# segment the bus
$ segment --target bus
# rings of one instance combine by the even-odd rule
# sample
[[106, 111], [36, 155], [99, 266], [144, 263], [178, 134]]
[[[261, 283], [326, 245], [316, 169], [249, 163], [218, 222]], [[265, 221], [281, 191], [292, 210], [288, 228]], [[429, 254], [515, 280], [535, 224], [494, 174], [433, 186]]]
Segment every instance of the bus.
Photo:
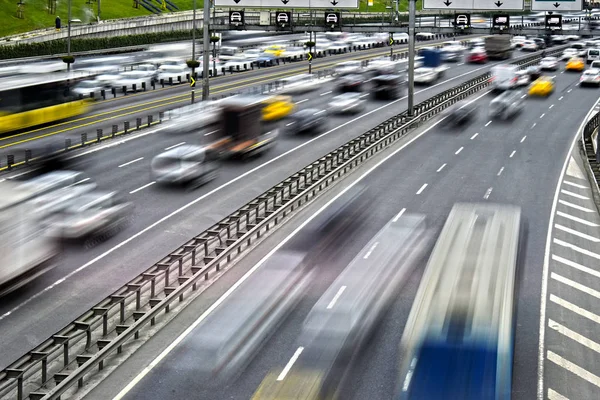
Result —
[[69, 73], [65, 72], [39, 76], [35, 75], [21, 76], [17, 79], [10, 77], [0, 79], [0, 134], [7, 133], [66, 119], [81, 115], [89, 110], [89, 100], [78, 100], [70, 91], [70, 87], [86, 78], [88, 74], [78, 73]]
[[519, 208], [514, 206], [486, 204], [464, 204], [454, 205], [444, 226], [428, 262], [409, 316], [401, 341], [401, 360], [396, 399], [433, 399], [446, 398], [469, 400], [509, 400], [511, 396], [514, 331], [515, 327], [517, 288], [525, 234]]

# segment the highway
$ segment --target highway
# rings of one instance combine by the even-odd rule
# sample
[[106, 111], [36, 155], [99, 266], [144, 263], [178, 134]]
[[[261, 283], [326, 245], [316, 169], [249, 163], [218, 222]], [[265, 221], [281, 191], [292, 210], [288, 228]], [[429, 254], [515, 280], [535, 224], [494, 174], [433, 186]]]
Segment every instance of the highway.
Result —
[[[404, 138], [388, 152], [389, 157], [379, 157], [348, 179], [345, 186], [356, 180], [367, 187], [371, 206], [356, 226], [327, 247], [314, 265], [316, 273], [309, 291], [236, 380], [220, 387], [204, 384], [195, 377], [199, 361], [193, 350], [203, 337], [202, 325], [197, 326], [174, 347], [156, 357], [195, 320], [205, 317], [204, 313], [235, 282], [274, 248], [294, 246], [296, 227], [315, 216], [323, 206], [341, 192], [338, 187], [306, 209], [288, 225], [273, 234], [203, 296], [193, 303], [87, 396], [93, 399], [112, 398], [129, 384], [122, 398], [129, 399], [205, 398], [216, 399], [249, 399], [269, 371], [281, 372], [293, 359], [298, 347], [297, 339], [304, 319], [317, 299], [341, 271], [382, 226], [401, 212], [427, 215], [428, 227], [438, 233], [453, 204], [457, 202], [494, 202], [520, 205], [528, 224], [525, 266], [518, 304], [513, 385], [513, 399], [536, 399], [539, 327], [541, 302], [548, 224], [555, 211], [554, 205], [557, 181], [564, 173], [563, 162], [570, 153], [574, 135], [599, 96], [600, 90], [577, 87], [579, 75], [557, 72], [555, 93], [545, 99], [526, 98], [522, 113], [512, 121], [504, 123], [488, 118], [487, 109], [491, 96], [484, 92], [471, 100], [481, 105], [477, 119], [466, 128], [451, 131], [441, 122], [428, 124]], [[360, 355], [340, 395], [342, 399], [391, 398], [396, 381], [397, 351], [399, 340], [422, 272], [422, 266], [407, 281], [367, 347]], [[573, 399], [599, 398], [598, 382], [588, 376], [583, 384], [573, 384], [573, 369], [558, 366], [555, 357], [546, 379], [556, 392]], [[589, 314], [598, 303], [591, 300], [590, 291], [565, 290], [568, 300], [586, 309], [574, 317], [556, 309], [557, 301], [549, 308], [553, 321], [575, 328], [582, 315], [588, 319], [584, 332], [593, 340], [598, 340], [596, 321]], [[550, 342], [561, 357], [581, 362], [586, 358], [590, 372], [597, 371], [598, 354], [581, 355], [582, 345], [573, 348], [571, 355], [556, 335], [559, 329], [554, 329]], [[560, 237], [563, 241], [594, 251], [581, 235], [571, 234], [570, 238]], [[570, 195], [571, 200], [581, 208], [591, 209], [592, 205]], [[559, 281], [555, 278], [550, 287], [555, 299], [562, 292], [555, 287]], [[560, 202], [562, 215], [578, 216]], [[563, 257], [571, 257], [565, 249], [553, 251]], [[579, 166], [579, 180], [570, 182], [585, 186]], [[574, 193], [585, 198], [585, 187]], [[569, 195], [561, 192], [560, 200], [567, 201]], [[568, 173], [576, 174], [576, 167], [570, 166]]]

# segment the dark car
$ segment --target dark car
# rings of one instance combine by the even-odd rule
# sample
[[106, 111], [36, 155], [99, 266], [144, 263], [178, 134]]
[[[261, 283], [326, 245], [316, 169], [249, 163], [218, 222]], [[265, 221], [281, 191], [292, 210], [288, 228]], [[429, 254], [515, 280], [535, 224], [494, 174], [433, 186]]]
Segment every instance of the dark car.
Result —
[[294, 134], [307, 133], [316, 133], [324, 131], [326, 127], [326, 113], [317, 109], [309, 109], [311, 108], [298, 111], [290, 116], [290, 121], [287, 125], [289, 132]]
[[397, 75], [380, 75], [372, 80], [374, 87], [373, 94], [376, 99], [393, 100], [400, 98], [407, 90], [407, 81], [405, 76]]
[[263, 65], [268, 66], [273, 65], [276, 63], [277, 57], [269, 53], [262, 53], [256, 60], [255, 62], [259, 65]]
[[467, 124], [473, 120], [477, 115], [478, 107], [475, 103], [459, 102], [446, 113], [446, 121], [449, 126], [461, 126]]
[[538, 49], [544, 49], [547, 47], [545, 39], [541, 38], [533, 38], [532, 40], [538, 45]]
[[526, 70], [531, 79], [531, 81], [534, 81], [542, 76], [542, 71], [540, 66], [538, 65], [534, 65], [532, 66], [528, 66]]
[[364, 76], [357, 74], [348, 74], [350, 75], [341, 76], [338, 78], [336, 87], [337, 91], [342, 92], [358, 92], [362, 91], [363, 86], [364, 82]]

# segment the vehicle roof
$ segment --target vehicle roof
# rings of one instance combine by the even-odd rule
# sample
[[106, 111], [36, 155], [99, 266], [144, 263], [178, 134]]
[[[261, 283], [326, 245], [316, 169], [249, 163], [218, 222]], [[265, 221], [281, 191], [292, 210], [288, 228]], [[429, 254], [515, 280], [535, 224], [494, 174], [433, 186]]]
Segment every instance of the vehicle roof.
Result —
[[194, 145], [188, 144], [186, 145], [182, 145], [166, 151], [156, 156], [156, 158], [180, 158], [196, 153], [205, 153], [205, 148], [198, 145]]
[[600, 69], [595, 68], [591, 68], [585, 71], [584, 72], [584, 73], [591, 74], [600, 74]]
[[9, 181], [2, 181], [0, 184], [0, 192], [3, 194], [0, 197], [0, 210], [6, 208], [24, 201], [34, 196], [36, 192], [33, 188], [27, 187], [23, 187], [20, 183]]
[[5, 77], [0, 79], [0, 90], [9, 90], [18, 88], [58, 82], [65, 82], [70, 79], [77, 79], [89, 77], [90, 73], [79, 71], [73, 71], [71, 72], [59, 72], [46, 74], [24, 75], [20, 75], [18, 79], [13, 76]]

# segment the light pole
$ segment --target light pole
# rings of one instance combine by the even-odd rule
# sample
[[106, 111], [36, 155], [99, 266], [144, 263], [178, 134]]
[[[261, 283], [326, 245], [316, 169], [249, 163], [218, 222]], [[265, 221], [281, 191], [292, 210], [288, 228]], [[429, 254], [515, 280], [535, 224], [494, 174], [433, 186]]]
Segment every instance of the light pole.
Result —
[[210, 51], [210, 35], [209, 31], [210, 9], [210, 0], [204, 0], [203, 35], [203, 68], [202, 91], [202, 100], [204, 101], [208, 100], [209, 94], [209, 73]]
[[[195, 67], [196, 55], [195, 51], [196, 41], [195, 43], [196, 37], [195, 38], [196, 32], [196, 27], [197, 29], [196, 20], [196, 0], [194, 0], [193, 3], [193, 18], [192, 41], [192, 62], [194, 66], [192, 69], [192, 79], [195, 79]], [[196, 84], [192, 85], [191, 96], [191, 103], [194, 103], [195, 97], [195, 85]]]
[[409, 39], [409, 45], [408, 52], [409, 50], [408, 63], [408, 112], [409, 118], [413, 116], [414, 88], [414, 69], [415, 47], [415, 6], [416, 0], [409, 0]]
[[[71, 23], [72, 15], [71, 4], [71, 0], [68, 0], [68, 24], [67, 51], [67, 55], [70, 60], [71, 52]], [[70, 63], [67, 63], [67, 70], [70, 71]]]

